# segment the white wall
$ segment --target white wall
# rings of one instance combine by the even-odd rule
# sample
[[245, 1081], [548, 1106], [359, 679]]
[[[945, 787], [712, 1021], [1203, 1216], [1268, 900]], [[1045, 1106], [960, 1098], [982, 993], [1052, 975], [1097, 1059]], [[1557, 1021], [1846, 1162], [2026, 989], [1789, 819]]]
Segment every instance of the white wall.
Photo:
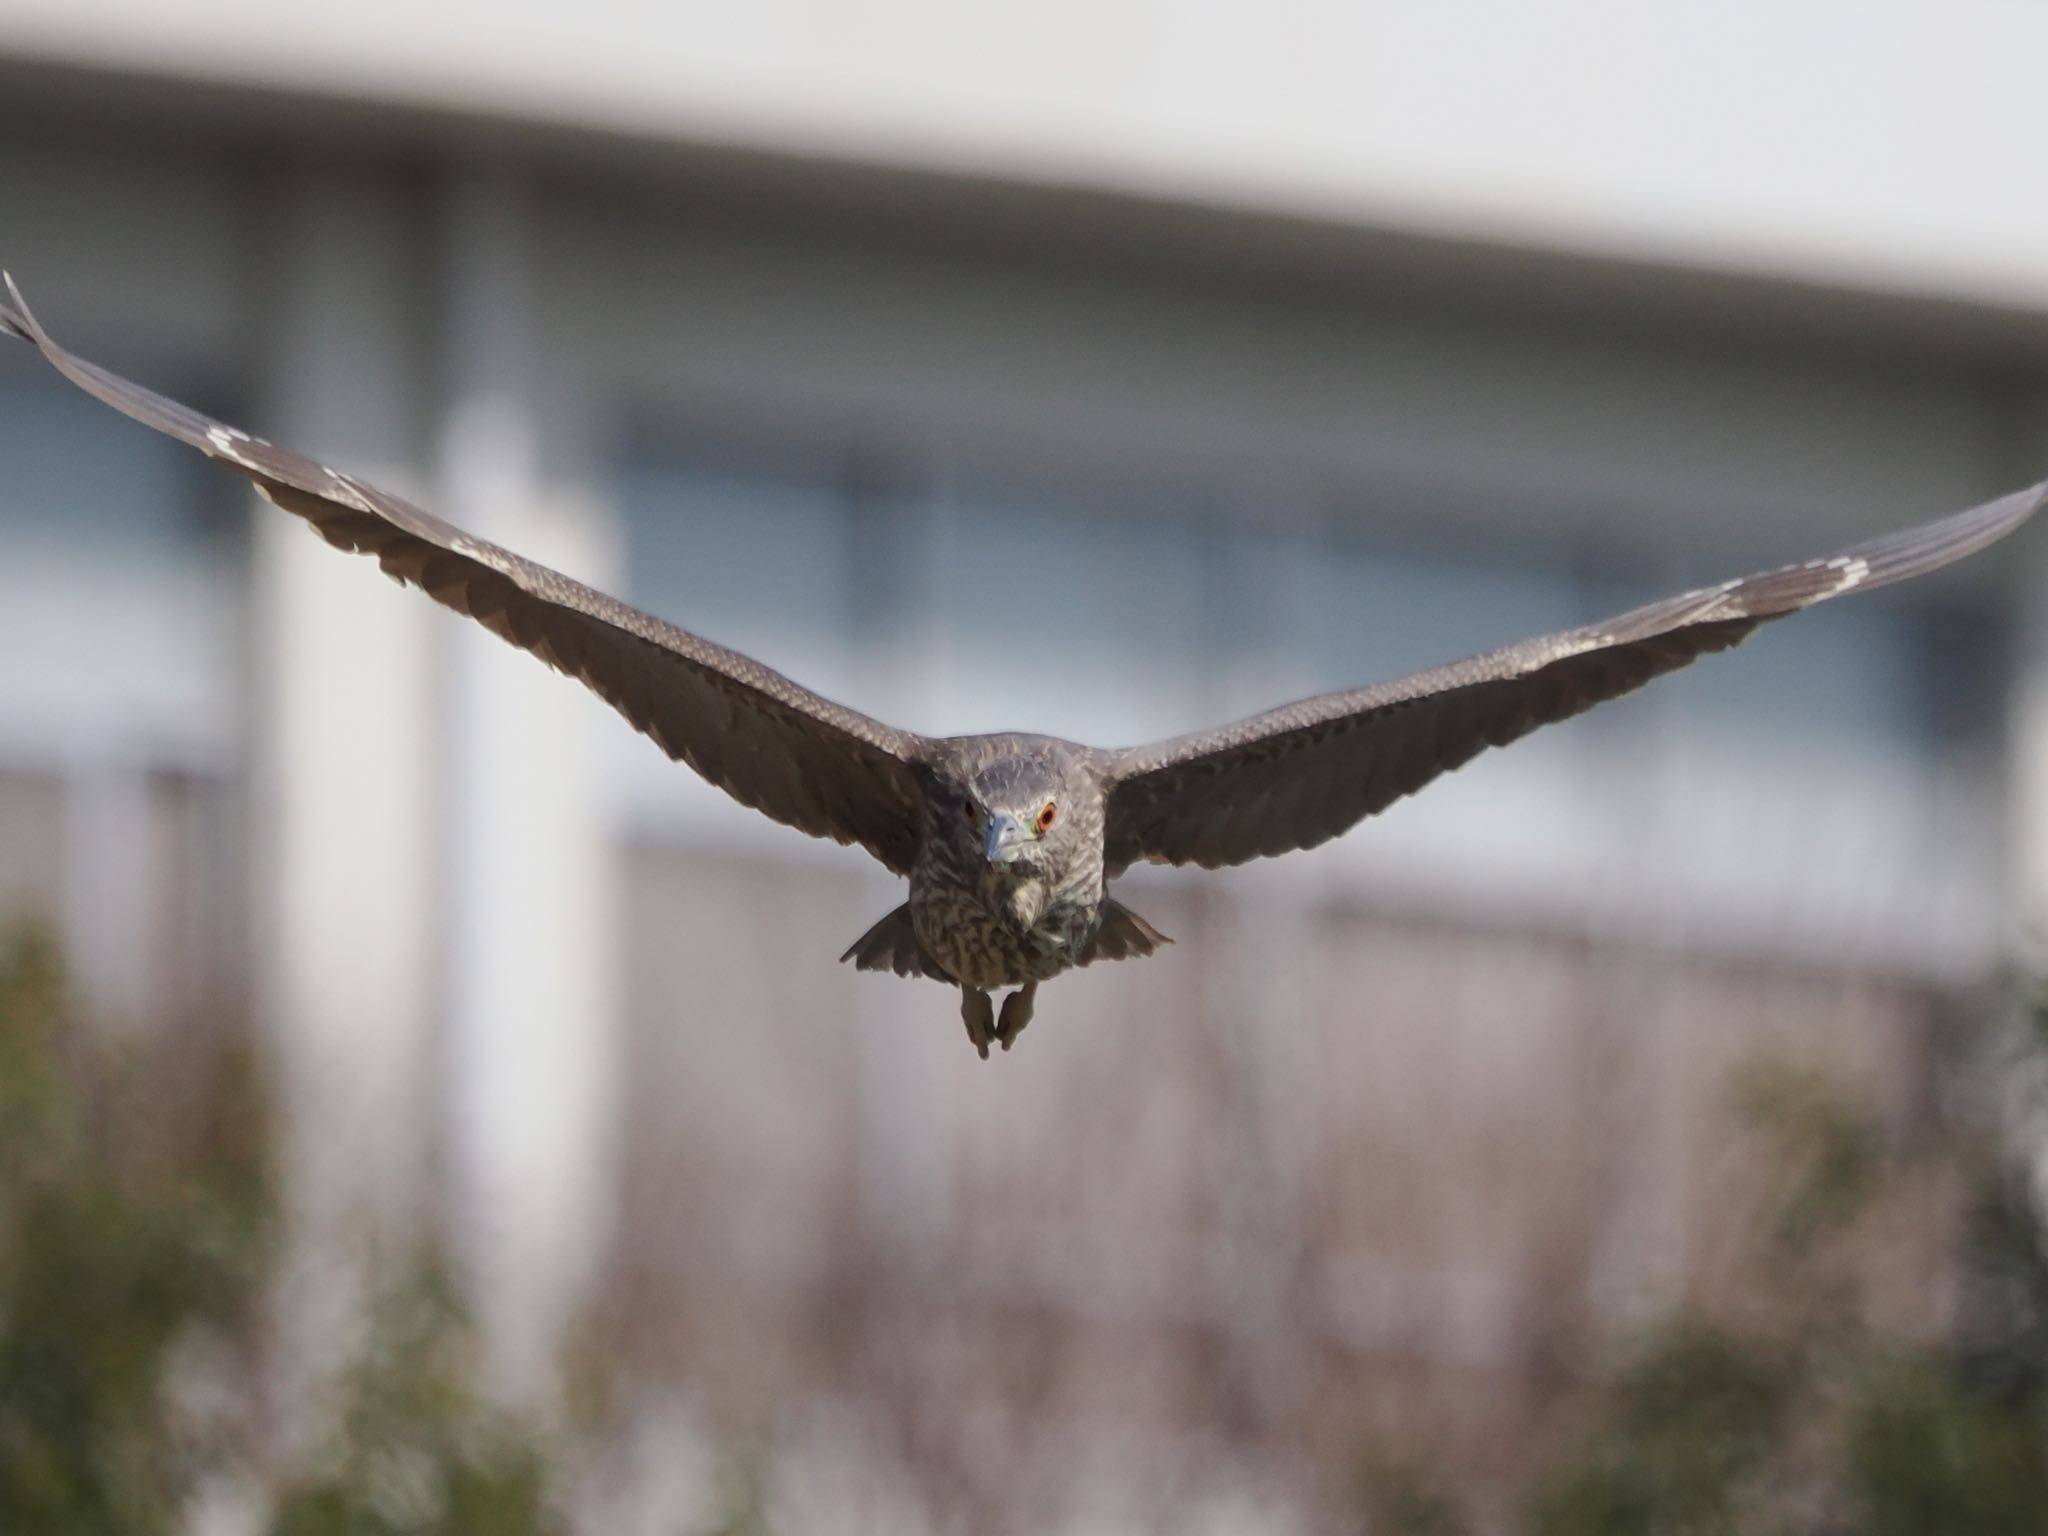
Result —
[[645, 6], [622, 0], [565, 8], [536, 1], [280, 8], [253, 0], [190, 0], [169, 11], [146, 0], [0, 0], [0, 52], [14, 56], [693, 141], [1070, 186], [1466, 237], [2048, 309], [2048, 207], [2039, 196], [2038, 60], [2048, 56], [2048, 11], [2013, 0], [1763, 0], [1642, 6], [1627, 0], [1461, 0], [1424, 4], [1292, 0], [1266, 6], [1070, 0], [1021, 12], [918, 1]]

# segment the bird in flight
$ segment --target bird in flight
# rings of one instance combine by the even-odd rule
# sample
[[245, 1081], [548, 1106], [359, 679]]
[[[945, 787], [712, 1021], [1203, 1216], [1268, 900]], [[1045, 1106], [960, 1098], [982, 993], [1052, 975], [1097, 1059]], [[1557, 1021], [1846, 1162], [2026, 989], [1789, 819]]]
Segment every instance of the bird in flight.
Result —
[[[261, 494], [340, 549], [374, 557], [384, 571], [587, 685], [662, 749], [738, 800], [799, 831], [863, 848], [908, 883], [908, 897], [842, 955], [862, 969], [925, 977], [959, 988], [967, 1035], [985, 1060], [993, 1043], [1008, 1049], [1032, 1017], [1037, 986], [1072, 967], [1151, 954], [1166, 937], [1107, 893], [1107, 883], [1141, 861], [1220, 867], [1319, 845], [1474, 757], [1741, 641], [1762, 624], [1831, 598], [1918, 576], [1975, 552], [2019, 527], [2048, 500], [2048, 482], [1828, 556], [1683, 593], [1591, 625], [1518, 643], [1392, 681], [1300, 700], [1225, 726], [1114, 751], [1021, 732], [933, 739], [896, 728], [818, 695], [763, 665], [461, 530], [366, 482], [200, 414], [65, 350], [42, 329], [9, 278], [0, 331], [29, 342], [67, 378], [100, 401], [248, 476]], [[990, 993], [1013, 987], [997, 1015]]]

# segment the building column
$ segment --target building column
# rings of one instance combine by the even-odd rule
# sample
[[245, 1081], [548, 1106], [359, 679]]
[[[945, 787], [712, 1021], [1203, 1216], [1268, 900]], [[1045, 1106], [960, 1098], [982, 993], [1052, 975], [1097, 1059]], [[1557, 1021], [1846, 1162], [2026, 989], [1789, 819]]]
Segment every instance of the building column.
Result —
[[[564, 1330], [586, 1299], [608, 1249], [614, 1211], [618, 1002], [611, 803], [600, 771], [604, 706], [584, 689], [470, 623], [449, 635], [444, 847], [449, 928], [449, 1032], [444, 1064], [451, 1153], [451, 1216], [458, 1252], [490, 1344], [495, 1387], [513, 1403], [544, 1403]], [[606, 508], [598, 495], [570, 362], [542, 354], [534, 230], [523, 189], [506, 174], [460, 173], [446, 196], [442, 303], [450, 390], [440, 436], [441, 508], [460, 526], [602, 587], [612, 575]]]
[[[430, 1212], [429, 1043], [435, 1004], [432, 615], [428, 603], [388, 582], [372, 563], [330, 550], [293, 517], [257, 502], [253, 542], [252, 945], [259, 1011], [274, 1047], [290, 1247], [280, 1305], [280, 1402], [310, 1406], [352, 1339], [371, 1254], [406, 1255]], [[404, 203], [372, 180], [309, 171], [280, 186], [273, 209], [279, 258], [255, 327], [262, 360], [248, 414], [251, 428], [401, 492], [415, 489], [417, 349], [410, 333], [413, 232]], [[317, 1407], [280, 1428], [285, 1440], [319, 1431]]]

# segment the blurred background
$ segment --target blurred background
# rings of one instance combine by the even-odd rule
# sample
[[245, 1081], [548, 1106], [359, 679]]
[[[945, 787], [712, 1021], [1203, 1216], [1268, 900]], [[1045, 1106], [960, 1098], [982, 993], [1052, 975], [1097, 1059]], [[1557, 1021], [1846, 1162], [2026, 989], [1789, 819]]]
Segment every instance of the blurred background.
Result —
[[[1122, 892], [1176, 947], [1060, 981], [1015, 1055], [977, 1061], [948, 992], [835, 963], [901, 890], [856, 852], [812, 843], [721, 800], [574, 686], [313, 541], [229, 475], [107, 413], [18, 347], [0, 349], [0, 917], [15, 933], [0, 981], [0, 1526], [27, 1531], [1313, 1531], [2030, 1530], [2048, 1521], [2035, 1186], [2041, 1053], [2015, 961], [2048, 889], [2048, 532], [1912, 586], [1820, 609], [1633, 698], [1490, 756], [1322, 851], [1222, 874], [1139, 871]], [[339, 464], [887, 719], [936, 735], [1007, 726], [1122, 745], [1457, 656], [1958, 509], [2048, 469], [2048, 204], [2039, 196], [2048, 11], [2007, 1], [1734, 4], [1056, 5], [997, 17], [919, 1], [664, 7], [0, 0], [0, 256], [61, 340], [219, 416]]]

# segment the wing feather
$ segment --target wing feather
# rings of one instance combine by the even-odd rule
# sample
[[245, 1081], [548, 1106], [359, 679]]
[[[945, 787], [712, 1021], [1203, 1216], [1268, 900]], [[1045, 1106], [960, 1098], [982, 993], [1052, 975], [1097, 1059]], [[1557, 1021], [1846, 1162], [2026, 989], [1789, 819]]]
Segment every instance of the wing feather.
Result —
[[9, 277], [13, 309], [0, 304], [0, 330], [27, 341], [78, 387], [123, 413], [250, 477], [264, 497], [304, 520], [326, 543], [372, 557], [388, 572], [589, 687], [660, 747], [741, 802], [805, 833], [860, 845], [899, 874], [914, 862], [921, 820], [925, 741], [813, 693], [767, 667], [448, 524], [394, 495], [198, 413], [69, 352], [42, 330]]
[[1223, 727], [1100, 756], [1100, 771], [1109, 788], [1104, 858], [1112, 874], [1142, 860], [1217, 867], [1318, 845], [1492, 747], [1619, 696], [1704, 655], [1737, 644], [1762, 624], [1831, 598], [1918, 576], [1979, 550], [2022, 525], [2048, 498], [2048, 481], [1977, 507], [1821, 558], [1681, 594], [1596, 624], [1523, 642], [1382, 684], [1308, 698]]

